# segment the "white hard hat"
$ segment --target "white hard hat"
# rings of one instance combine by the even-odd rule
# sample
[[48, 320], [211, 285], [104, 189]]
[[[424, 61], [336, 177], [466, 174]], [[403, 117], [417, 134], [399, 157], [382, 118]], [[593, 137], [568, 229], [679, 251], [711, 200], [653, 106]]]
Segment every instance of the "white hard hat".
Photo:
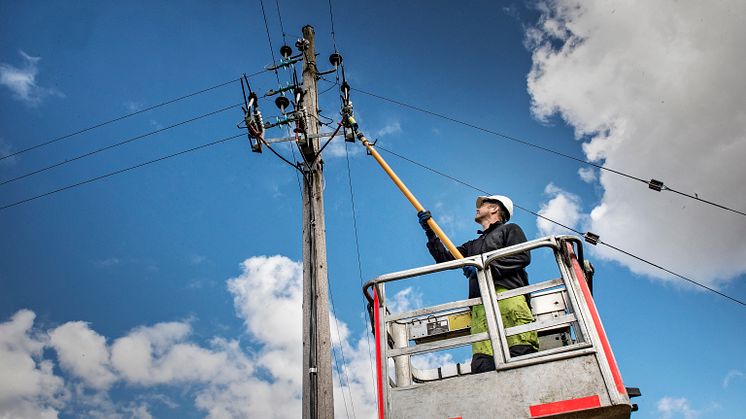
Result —
[[507, 218], [503, 221], [507, 222], [512, 216], [513, 214], [513, 203], [511, 199], [505, 196], [499, 195], [494, 195], [490, 196], [481, 196], [477, 197], [476, 202], [476, 208], [480, 207], [484, 201], [492, 201], [500, 203], [504, 208], [507, 212]]

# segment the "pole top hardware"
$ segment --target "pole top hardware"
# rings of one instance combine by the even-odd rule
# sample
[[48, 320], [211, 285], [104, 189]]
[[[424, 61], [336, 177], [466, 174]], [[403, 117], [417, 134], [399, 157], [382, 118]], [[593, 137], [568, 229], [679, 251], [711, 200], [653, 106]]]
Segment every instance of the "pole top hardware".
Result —
[[280, 49], [280, 53], [283, 58], [287, 60], [288, 59], [289, 59], [292, 54], [292, 49], [291, 47], [287, 45], [283, 45]]
[[321, 77], [320, 76], [333, 73], [337, 71], [342, 62], [342, 56], [338, 53], [334, 52], [336, 53], [332, 53], [329, 57], [329, 61], [333, 67], [332, 69], [326, 71], [320, 72], [317, 73], [317, 79]]
[[294, 90], [294, 94], [295, 106], [299, 108], [304, 96], [304, 92], [302, 88], [296, 86]]
[[342, 63], [342, 57], [339, 53], [335, 52], [336, 53], [332, 53], [329, 57], [329, 60], [330, 64], [336, 68], [337, 67]]
[[[247, 136], [253, 152], [262, 153], [262, 146], [259, 138], [262, 134], [264, 130], [262, 116], [259, 110], [258, 97], [252, 90], [248, 81], [248, 77], [244, 74], [240, 79], [242, 89], [244, 104], [242, 107], [244, 114], [243, 123], [246, 125], [242, 126], [239, 123], [236, 127], [248, 130]], [[245, 93], [248, 89], [248, 95]]]
[[266, 66], [265, 69], [269, 71], [274, 71], [278, 69], [288, 67], [302, 60], [302, 54], [298, 54], [298, 55], [287, 58], [280, 59], [279, 64], [275, 64]]
[[288, 83], [284, 86], [282, 86], [276, 90], [272, 89], [268, 90], [265, 96], [271, 96], [298, 88], [298, 86], [293, 84]]
[[298, 50], [302, 52], [303, 52], [309, 47], [310, 43], [308, 40], [301, 38], [296, 41], [295, 45]]
[[282, 113], [284, 114], [286, 110], [290, 103], [289, 99], [284, 96], [278, 96], [275, 100], [275, 104], [281, 112]]

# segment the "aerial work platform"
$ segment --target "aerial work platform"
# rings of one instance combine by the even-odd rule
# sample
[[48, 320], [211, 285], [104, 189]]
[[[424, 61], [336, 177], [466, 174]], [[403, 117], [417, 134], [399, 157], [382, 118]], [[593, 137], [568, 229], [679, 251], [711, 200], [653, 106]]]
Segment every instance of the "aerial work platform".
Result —
[[[625, 387], [591, 294], [590, 279], [593, 268], [583, 260], [581, 240], [574, 236], [550, 236], [475, 256], [379, 276], [365, 285], [364, 292], [373, 307], [378, 383], [379, 419], [428, 418], [614, 418], [628, 418], [636, 408], [629, 399], [640, 394], [639, 390]], [[387, 305], [385, 284], [466, 266], [475, 266], [482, 298], [460, 300], [400, 313], [391, 313]], [[561, 276], [497, 294], [489, 267], [491, 262], [519, 252], [541, 249], [550, 249]], [[424, 370], [412, 366], [412, 356], [457, 348], [488, 339], [494, 349], [495, 371], [472, 375], [469, 363]], [[505, 329], [499, 313], [497, 301], [519, 295], [529, 296], [535, 322]], [[539, 336], [539, 352], [520, 356], [510, 356], [506, 336], [535, 330]], [[487, 333], [471, 334], [469, 328], [471, 306], [484, 304], [488, 327]]]

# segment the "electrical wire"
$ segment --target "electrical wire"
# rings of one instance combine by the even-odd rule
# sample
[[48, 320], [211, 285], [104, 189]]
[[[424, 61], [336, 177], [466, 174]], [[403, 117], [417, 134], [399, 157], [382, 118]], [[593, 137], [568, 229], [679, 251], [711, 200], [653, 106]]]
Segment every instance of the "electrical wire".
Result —
[[214, 111], [191, 118], [160, 129], [132, 137], [114, 144], [109, 145], [65, 160], [19, 176], [0, 182], [0, 186], [8, 184], [49, 170], [96, 154], [108, 150], [157, 134], [161, 133], [179, 126], [183, 125], [214, 115], [218, 114], [237, 107], [241, 105], [240, 103], [221, 108]]
[[[122, 120], [171, 104], [211, 91], [230, 84], [240, 80], [239, 78], [235, 78], [228, 81], [197, 91], [172, 99], [167, 100], [155, 105], [114, 118], [55, 138], [0, 157], [0, 160], [20, 155], [29, 151], [43, 147], [66, 139]], [[262, 70], [246, 76], [249, 78], [258, 75], [268, 70]]]
[[283, 156], [272, 147], [270, 143], [265, 140], [262, 135], [255, 131], [249, 126], [248, 128], [252, 136], [256, 138], [270, 150], [275, 156], [279, 158], [291, 167], [300, 172], [306, 177], [305, 173], [303, 173], [301, 169], [296, 165]]
[[[269, 28], [264, 5], [263, 0], [260, 0], [260, 3], [263, 17], [267, 36], [269, 46], [272, 58], [273, 66], [277, 63], [274, 53], [274, 48], [272, 44]], [[280, 84], [279, 74], [276, 68], [274, 70], [278, 84]]]
[[[631, 257], [639, 261], [654, 267], [697, 286], [714, 293], [745, 307], [746, 303], [742, 300], [738, 299], [716, 290], [704, 284], [678, 273], [637, 255], [606, 242], [598, 240], [598, 244], [600, 244]], [[487, 195], [493, 194], [466, 182], [432, 168], [402, 155], [386, 149], [378, 144], [377, 148], [383, 151], [398, 157], [441, 176], [442, 176]], [[584, 235], [579, 231], [514, 203], [514, 206], [524, 211], [560, 226], [579, 235]]]
[[337, 82], [333, 82], [333, 85], [319, 93], [318, 96], [321, 96], [326, 93], [333, 89], [333, 88], [339, 84], [338, 81]]
[[0, 207], [0, 211], [4, 210], [44, 197], [100, 180], [152, 164], [156, 163], [178, 156], [217, 145], [246, 135], [242, 133], [217, 140], [184, 150], [142, 163], [92, 178], [44, 193], [5, 205]]
[[[389, 98], [357, 88], [351, 88], [351, 90], [414, 110], [423, 113], [443, 119], [465, 126], [526, 146], [540, 150], [566, 158], [583, 164], [592, 166], [598, 169], [640, 182], [650, 187], [652, 182], [631, 174], [602, 165], [580, 158], [546, 147], [507, 134], [492, 130], [439, 113], [403, 102], [398, 100]], [[741, 216], [746, 216], [746, 212], [718, 203], [700, 198], [695, 194], [690, 194], [679, 191], [662, 184], [661, 190], [670, 191], [683, 196]], [[334, 83], [333, 81], [323, 78], [323, 80], [330, 83]]]
[[328, 0], [331, 26], [331, 32], [333, 43], [335, 53], [336, 51], [337, 53], [336, 39], [335, 35], [334, 22], [333, 10], [331, 0]]
[[287, 44], [286, 39], [286, 34], [284, 28], [282, 17], [280, 10], [279, 0], [275, 0], [277, 11], [278, 16], [282, 34], [284, 44]]
[[[340, 390], [342, 391], [343, 399], [345, 402], [345, 410], [349, 419], [349, 411], [347, 411], [347, 404], [344, 389], [341, 380], [341, 374], [344, 374], [345, 380], [347, 384], [347, 389], [349, 394], [351, 410], [353, 414], [353, 418], [356, 418], [356, 415], [354, 406], [354, 402], [351, 390], [349, 377], [347, 371], [346, 365], [347, 365], [342, 344], [338, 319], [336, 315], [336, 311], [334, 308], [334, 301], [331, 284], [328, 288], [330, 299], [332, 312], [335, 322], [339, 344], [339, 351], [342, 358], [342, 372], [337, 364], [338, 375], [340, 382]], [[334, 350], [332, 348], [332, 354], [334, 354]], [[336, 363], [336, 356], [335, 361]]]
[[[350, 194], [352, 219], [353, 219], [353, 227], [358, 270], [360, 287], [362, 288], [364, 284], [362, 269], [361, 257], [356, 215], [356, 210], [350, 163], [348, 148], [348, 144], [345, 141], [345, 153], [347, 165], [348, 182]], [[370, 333], [366, 333], [366, 340], [369, 356], [369, 362], [372, 382], [376, 382], [372, 358], [372, 349], [370, 341], [370, 335], [373, 334], [372, 326], [369, 321], [365, 321], [366, 329], [370, 331]], [[367, 303], [363, 302], [363, 313], [367, 313], [366, 304]], [[374, 398], [378, 404], [378, 399], [375, 395], [375, 388], [374, 390]]]

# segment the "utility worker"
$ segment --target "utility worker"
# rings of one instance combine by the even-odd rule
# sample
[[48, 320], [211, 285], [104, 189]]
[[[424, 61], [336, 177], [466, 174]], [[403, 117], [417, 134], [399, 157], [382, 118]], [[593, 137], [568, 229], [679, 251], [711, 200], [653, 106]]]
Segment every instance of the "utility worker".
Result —
[[[483, 229], [478, 231], [479, 237], [460, 245], [458, 249], [464, 257], [472, 256], [525, 242], [527, 237], [517, 224], [507, 224], [513, 213], [513, 201], [506, 196], [494, 195], [492, 196], [481, 196], [476, 199], [476, 214], [474, 221], [481, 225]], [[490, 269], [497, 293], [528, 285], [528, 277], [525, 268], [530, 262], [530, 252], [526, 251], [491, 262]], [[533, 322], [532, 313], [527, 303], [526, 297], [521, 295], [498, 301], [498, 305], [504, 327], [507, 328]], [[427, 248], [437, 263], [455, 260], [426, 222], [431, 216], [430, 211], [420, 211], [418, 215], [419, 221], [426, 233], [428, 239]], [[472, 356], [471, 368], [473, 373], [477, 373], [495, 370], [492, 344], [488, 341], [472, 343]], [[508, 336], [507, 340], [511, 356], [520, 356], [538, 351], [538, 337], [536, 332], [527, 332], [516, 335]], [[484, 306], [480, 304], [471, 308], [471, 335], [487, 331], [487, 325]], [[471, 266], [464, 268], [464, 274], [469, 280], [469, 298], [481, 297], [477, 279], [476, 268]]]

